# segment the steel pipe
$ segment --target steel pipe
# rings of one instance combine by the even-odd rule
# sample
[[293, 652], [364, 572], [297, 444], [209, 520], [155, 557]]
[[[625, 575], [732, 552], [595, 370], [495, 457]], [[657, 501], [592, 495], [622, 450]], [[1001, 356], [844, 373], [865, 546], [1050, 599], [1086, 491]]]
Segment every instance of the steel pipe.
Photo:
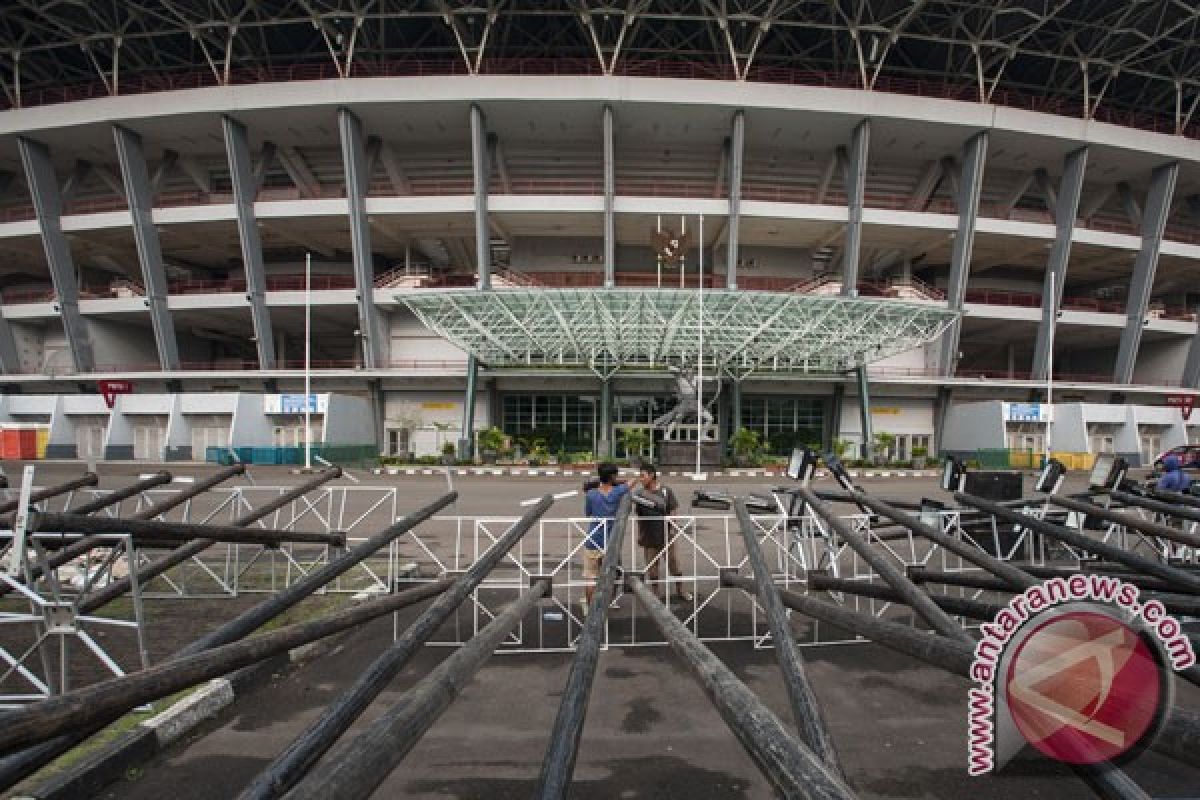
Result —
[[[1047, 499], [1051, 504], [1116, 524], [1154, 536], [1166, 539], [1195, 548], [1200, 548], [1200, 536], [1131, 514], [1105, 508], [1091, 502], [1050, 495]], [[1114, 493], [1113, 497], [1124, 493]], [[1154, 503], [1169, 508], [1163, 504]], [[1151, 510], [1158, 510], [1146, 506]]]
[[346, 545], [345, 532], [306, 532], [276, 529], [263, 529], [232, 525], [218, 525], [166, 522], [158, 520], [141, 520], [99, 516], [83, 516], [71, 513], [36, 512], [30, 515], [27, 528], [30, 532], [99, 533], [120, 534], [127, 533], [133, 536], [137, 545], [143, 540], [173, 541], [175, 545], [185, 544], [194, 539], [210, 539], [216, 542], [223, 542], [277, 546], [286, 543], [314, 544], [341, 547]]
[[847, 493], [854, 501], [891, 520], [1005, 581], [1018, 590], [1027, 588], [1037, 583], [1035, 578], [1012, 564], [995, 557], [974, 546], [953, 537], [913, 516], [900, 511], [898, 507], [873, 497], [860, 490]]
[[1185, 507], [1191, 504], [1173, 504], [1150, 498], [1115, 490], [1109, 493], [1112, 498], [1128, 505], [1139, 507], [1161, 514], [1193, 522], [1200, 522], [1200, 509]]
[[1130, 552], [1110, 543], [1099, 541], [1071, 529], [1042, 521], [1016, 511], [998, 505], [987, 500], [963, 493], [954, 493], [958, 501], [987, 512], [997, 517], [1047, 537], [1126, 565], [1146, 574], [1152, 575], [1190, 592], [1200, 592], [1200, 576], [1178, 569]]
[[1153, 497], [1162, 501], [1179, 505], [1187, 506], [1193, 508], [1200, 508], [1200, 497], [1185, 493], [1167, 491], [1165, 490], [1151, 489], [1150, 493]]
[[[779, 719], [706, 647], [672, 614], [636, 576], [627, 576], [627, 585], [709, 698], [743, 747], [780, 796], [787, 798], [848, 799], [858, 797], [840, 775], [830, 768], [810, 749], [790, 733]], [[757, 590], [752, 579], [747, 578], [748, 592]]]
[[[904, 604], [901, 596], [891, 588], [860, 580], [852, 580], [834, 577], [819, 571], [808, 571], [807, 576], [807, 585], [811, 591], [819, 591], [840, 592], [895, 603]], [[929, 593], [930, 598], [946, 612], [976, 620], [991, 620], [1005, 607], [1001, 605], [985, 603], [970, 599], [942, 594]]]
[[166, 471], [159, 471], [146, 478], [113, 490], [109, 493], [98, 496], [89, 501], [72, 508], [68, 509], [66, 513], [79, 514], [90, 514], [116, 504], [124, 500], [137, 495], [149, 489], [169, 483], [173, 480], [173, 475]]
[[[262, 506], [237, 518], [231, 525], [235, 527], [247, 526], [256, 522], [340, 475], [340, 467], [323, 471], [304, 483], [269, 501]], [[137, 570], [137, 581], [144, 586], [152, 579], [205, 550], [217, 542], [208, 538], [195, 540], [174, 550]], [[82, 602], [79, 607], [80, 613], [90, 613], [100, 608], [129, 591], [132, 586], [132, 577], [126, 577], [111, 583]]]
[[33, 744], [125, 713], [141, 704], [154, 701], [186, 688], [370, 621], [432, 597], [449, 587], [450, 580], [442, 580], [402, 592], [378, 598], [315, 620], [295, 624], [261, 635], [170, 661], [127, 675], [98, 683], [0, 714], [0, 751]]
[[329, 706], [319, 719], [288, 746], [239, 796], [239, 800], [254, 798], [276, 798], [295, 785], [391, 682], [404, 666], [550, 507], [555, 500], [548, 494], [532, 507], [445, 592], [425, 610], [411, 626], [367, 667], [351, 687]]
[[305, 780], [285, 796], [291, 800], [359, 800], [369, 797], [387, 778], [470, 681], [504, 639], [552, 589], [550, 578], [540, 578], [469, 641], [446, 659], [357, 736], [343, 743]]
[[820, 500], [808, 487], [802, 487], [797, 490], [813, 511], [819, 516], [885, 581], [904, 598], [905, 604], [909, 606], [936, 631], [949, 638], [964, 642], [972, 641], [970, 635], [907, 578], [898, 566], [877, 551], [862, 537], [851, 529], [834, 511], [828, 504]]
[[534, 796], [543, 800], [567, 800], [599, 655], [605, 634], [608, 609], [612, 599], [620, 555], [632, 506], [631, 499], [628, 495], [621, 500], [612, 533], [606, 539], [601, 574], [581, 632], [576, 642], [576, 652], [551, 733]]
[[[81, 476], [63, 483], [48, 487], [32, 492], [30, 496], [30, 502], [37, 502], [74, 491], [79, 488], [97, 485], [99, 479], [95, 472], [86, 472]], [[0, 514], [9, 513], [17, 509], [19, 500], [15, 499], [0, 503]]]
[[844, 779], [846, 775], [840, 764], [833, 741], [825, 726], [819, 702], [805, 670], [803, 657], [794, 640], [789, 619], [778, 593], [755, 531], [761, 531], [751, 518], [743, 498], [738, 498], [734, 505], [750, 567], [754, 576], [758, 601], [765, 612], [776, 656], [788, 690], [792, 714], [801, 740], [833, 773]]

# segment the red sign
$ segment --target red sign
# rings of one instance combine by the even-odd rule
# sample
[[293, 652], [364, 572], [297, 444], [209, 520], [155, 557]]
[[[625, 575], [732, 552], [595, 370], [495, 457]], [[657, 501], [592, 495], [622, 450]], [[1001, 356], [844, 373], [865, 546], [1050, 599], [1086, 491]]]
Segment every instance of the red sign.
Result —
[[1182, 416], [1185, 421], [1189, 420], [1195, 404], [1196, 396], [1191, 394], [1172, 394], [1166, 396], [1166, 402], [1168, 406], [1180, 408]]
[[98, 389], [103, 397], [108, 408], [111, 409], [114, 407], [116, 396], [123, 394], [129, 394], [133, 392], [134, 386], [131, 381], [123, 380], [102, 380], [97, 382]]

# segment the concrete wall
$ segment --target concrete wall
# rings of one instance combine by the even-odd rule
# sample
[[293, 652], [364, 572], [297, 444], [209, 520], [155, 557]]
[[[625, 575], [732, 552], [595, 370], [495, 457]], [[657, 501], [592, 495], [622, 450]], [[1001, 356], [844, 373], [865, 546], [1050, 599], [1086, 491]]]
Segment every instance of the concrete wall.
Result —
[[[933, 399], [928, 398], [904, 397], [881, 395], [870, 397], [872, 427], [875, 433], [934, 435]], [[848, 396], [843, 400], [838, 438], [861, 445], [863, 441], [859, 398]]]
[[1003, 448], [1007, 447], [1006, 436], [1004, 402], [997, 400], [960, 404], [953, 405], [947, 412], [943, 433], [939, 448], [942, 452], [959, 453], [984, 449]]
[[328, 395], [327, 408], [324, 418], [322, 441], [326, 443], [345, 444], [370, 444], [376, 441], [369, 402], [365, 398], [342, 395]]
[[465, 352], [429, 330], [406, 308], [398, 308], [390, 317], [388, 329], [390, 360], [399, 361], [410, 359], [421, 361], [440, 360], [466, 362], [467, 356]]
[[134, 325], [91, 316], [88, 321], [92, 339], [95, 363], [98, 368], [108, 365], [158, 365], [159, 359], [153, 333], [148, 325]]
[[[456, 443], [461, 436], [464, 398], [462, 391], [416, 391], [412, 392], [389, 392], [385, 399], [385, 429], [406, 429], [410, 431], [410, 448], [415, 455], [440, 455], [441, 445], [446, 442]], [[494, 422], [491, 418], [489, 392], [479, 391], [476, 396], [475, 415], [475, 432], [491, 426]]]

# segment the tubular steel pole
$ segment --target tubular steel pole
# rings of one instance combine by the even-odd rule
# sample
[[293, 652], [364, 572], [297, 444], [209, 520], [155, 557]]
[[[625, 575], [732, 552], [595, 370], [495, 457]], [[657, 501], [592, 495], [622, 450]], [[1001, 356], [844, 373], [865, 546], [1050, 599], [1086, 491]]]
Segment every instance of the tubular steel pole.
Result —
[[161, 485], [170, 483], [173, 479], [173, 475], [166, 471], [159, 471], [144, 479], [99, 496], [78, 506], [68, 509], [66, 513], [79, 514], [90, 514], [123, 501], [144, 491]]
[[[874, 616], [851, 611], [782, 588], [779, 593], [784, 604], [811, 617], [848, 630], [898, 652], [905, 654], [950, 673], [969, 679], [974, 656], [974, 643], [968, 644], [942, 636], [919, 632], [907, 626], [882, 620]], [[1177, 713], [1173, 708], [1153, 749], [1188, 764], [1200, 764], [1200, 756], [1191, 746], [1200, 736], [1200, 715], [1184, 711]], [[1123, 800], [1150, 800], [1149, 796], [1119, 769], [1106, 764], [1090, 768], [1078, 767], [1072, 769], [1102, 797]], [[727, 573], [722, 576], [722, 584], [736, 587], [753, 594], [757, 588], [751, 578]]]
[[1196, 497], [1188, 494], [1156, 489], [1151, 489], [1150, 492], [1153, 497], [1162, 501], [1179, 505], [1188, 506], [1192, 508], [1200, 508], [1200, 497]]
[[[1045, 499], [1054, 505], [1091, 516], [1154, 536], [1177, 542], [1193, 548], [1200, 548], [1200, 536], [1130, 514], [1102, 507], [1092, 502], [1084, 501], [1058, 496], [1049, 496]], [[1151, 506], [1145, 506], [1149, 510], [1165, 513]], [[1170, 509], [1166, 504], [1154, 503]]]
[[1169, 583], [1194, 593], [1200, 591], [1200, 577], [1133, 553], [1109, 543], [1100, 541], [1073, 530], [1046, 522], [965, 493], [955, 493], [955, 498], [960, 502], [986, 511], [996, 517], [1021, 526], [1041, 535], [1124, 564], [1144, 573], [1158, 577]]
[[621, 550], [632, 506], [631, 498], [627, 495], [620, 502], [612, 534], [606, 538], [601, 575], [581, 633], [576, 643], [576, 652], [551, 734], [534, 797], [543, 800], [565, 800], [569, 792], [600, 649], [605, 634], [608, 608], [612, 597]]
[[856, 490], [847, 493], [854, 501], [891, 520], [996, 576], [1018, 589], [1028, 588], [1038, 583], [1031, 575], [1019, 568], [949, 535], [911, 515], [903, 512], [893, 505]]
[[352, 740], [342, 743], [334, 753], [303, 782], [285, 796], [291, 800], [356, 800], [369, 797], [387, 778], [470, 681], [504, 639], [551, 590], [550, 578], [538, 578], [535, 583], [468, 642], [440, 664]]
[[[807, 577], [808, 590], [838, 592], [903, 604], [902, 597], [893, 589], [864, 581], [838, 578], [814, 571], [809, 571]], [[930, 598], [940, 607], [950, 613], [978, 620], [991, 620], [1005, 607], [1001, 605], [985, 603], [974, 600], [947, 595], [929, 593]]]
[[1109, 494], [1119, 502], [1153, 511], [1157, 513], [1193, 522], [1200, 522], [1200, 509], [1188, 507], [1182, 507], [1183, 504], [1172, 504], [1158, 500], [1139, 496], [1120, 491], [1113, 491]]
[[801, 487], [796, 490], [813, 511], [819, 516], [881, 577], [904, 598], [905, 604], [909, 606], [936, 631], [950, 638], [965, 642], [973, 642], [972, 637], [909, 580], [897, 566], [872, 548], [870, 544], [843, 521], [828, 504], [820, 500], [808, 487]]
[[[336, 467], [320, 473], [308, 481], [273, 499], [262, 506], [236, 519], [232, 524], [236, 526], [248, 526], [340, 475], [341, 469]], [[213, 539], [198, 539], [178, 548], [137, 570], [137, 581], [144, 586], [153, 578], [196, 555], [216, 543]], [[89, 613], [98, 609], [130, 590], [132, 586], [132, 576], [110, 583], [79, 605], [79, 613]]]
[[[206, 479], [198, 482], [134, 514], [132, 519], [153, 519], [167, 512], [236, 475], [244, 474], [246, 467], [242, 464], [238, 464], [218, 472]], [[56, 569], [95, 548], [111, 544], [111, 540], [96, 536], [85, 536], [49, 556], [46, 561], [48, 569]], [[31, 565], [30, 573], [35, 580], [43, 574], [42, 564]], [[0, 588], [0, 596], [12, 590], [10, 585], [4, 583]], [[23, 576], [16, 579], [23, 581]]]
[[382, 597], [318, 619], [294, 624], [265, 634], [166, 662], [122, 677], [111, 679], [0, 714], [0, 751], [27, 746], [127, 712], [141, 704], [154, 701], [186, 688], [359, 625], [432, 597], [449, 587], [451, 581], [444, 579], [399, 593]]
[[[457, 493], [451, 492], [431, 504], [399, 521], [384, 532], [345, 553], [340, 557], [279, 593], [263, 601], [199, 640], [194, 641], [171, 658], [181, 658], [240, 639], [311, 594], [318, 586], [316, 582], [318, 577], [326, 583], [359, 563], [380, 547], [385, 534], [390, 536], [385, 544], [407, 531], [411, 527], [457, 499]], [[7, 788], [67, 750], [98, 732], [107, 722], [94, 727], [62, 736], [37, 746], [0, 758], [0, 789]]]
[[[847, 800], [858, 797], [836, 771], [830, 768], [811, 750], [790, 733], [784, 725], [750, 690], [661, 603], [639, 578], [629, 575], [627, 584], [676, 653], [682, 660], [746, 751], [780, 796], [787, 798], [833, 799]], [[747, 584], [753, 588], [753, 581], [747, 578]]]
[[345, 532], [326, 533], [254, 528], [239, 526], [165, 522], [160, 520], [142, 520], [100, 516], [84, 516], [73, 513], [36, 512], [29, 515], [28, 532], [54, 532], [100, 534], [104, 533], [131, 534], [137, 541], [152, 539], [172, 541], [177, 545], [185, 544], [194, 539], [211, 539], [215, 541], [276, 546], [286, 542], [344, 547], [346, 543]]
[[758, 528], [750, 517], [744, 498], [738, 498], [734, 505], [750, 565], [756, 584], [758, 601], [765, 611], [775, 653], [788, 690], [792, 713], [800, 738], [831, 771], [844, 779], [846, 775], [840, 764], [833, 741], [825, 726], [819, 702], [806, 674], [803, 657], [794, 640], [789, 619], [779, 596], [756, 535]]
[[277, 798], [298, 782], [312, 766], [338, 739], [389, 684], [411, 658], [476, 588], [554, 502], [553, 496], [546, 495], [531, 508], [444, 593], [426, 609], [410, 627], [366, 668], [353, 685], [328, 707], [322, 716], [296, 739], [239, 795], [239, 800]]
[[[36, 502], [71, 492], [79, 488], [98, 485], [98, 476], [93, 472], [86, 472], [80, 477], [57, 485], [44, 488], [32, 493], [30, 497], [30, 502]], [[15, 511], [18, 506], [18, 500], [11, 500], [0, 504], [0, 514]]]

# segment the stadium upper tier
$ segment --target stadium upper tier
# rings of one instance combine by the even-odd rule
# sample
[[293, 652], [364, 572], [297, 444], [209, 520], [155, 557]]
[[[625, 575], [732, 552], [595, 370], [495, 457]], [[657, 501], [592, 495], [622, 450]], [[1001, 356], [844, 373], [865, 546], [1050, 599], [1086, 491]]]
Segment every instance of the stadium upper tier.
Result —
[[[31, 25], [6, 87], [22, 106], [0, 113], [0, 382], [59, 379], [80, 374], [265, 374], [299, 367], [303, 337], [304, 253], [312, 253], [316, 363], [321, 370], [462, 370], [464, 354], [423, 327], [398, 296], [477, 286], [501, 289], [706, 287], [742, 292], [857, 294], [947, 307], [963, 316], [939, 340], [875, 372], [931, 383], [987, 376], [1023, 385], [1045, 377], [1126, 388], [1200, 385], [1200, 143], [1190, 136], [1195, 23], [1178, 5], [1060, 3], [1041, 10], [926, 3], [850, 14], [826, 26], [813, 3], [669, 17], [652, 2], [629, 9], [575, 7], [574, 14], [506, 6], [491, 18], [472, 7], [442, 13], [366, 10], [356, 23], [318, 4], [294, 19], [290, 3], [247, 9], [233, 34], [220, 22], [190, 22], [191, 4], [124, 4], [120, 13], [136, 13], [116, 53], [102, 51], [107, 39], [84, 7], [47, 6], [57, 35]], [[931, 32], [957, 8], [960, 28], [990, 32], [979, 39], [980, 64]], [[1109, 80], [1063, 72], [1057, 46], [1107, 67]], [[681, 263], [661, 257], [660, 234], [688, 235]], [[80, 57], [101, 79], [102, 89], [75, 93]], [[1103, 121], [1127, 106], [1179, 112]], [[1177, 99], [1155, 94], [1161, 72], [1182, 89]], [[586, 32], [593, 67], [565, 31]], [[27, 24], [24, 9], [0, 11], [4, 25]], [[859, 44], [837, 43], [856, 18]], [[1070, 92], [1084, 92], [1087, 113], [1074, 113]], [[73, 51], [60, 44], [91, 25]]]

